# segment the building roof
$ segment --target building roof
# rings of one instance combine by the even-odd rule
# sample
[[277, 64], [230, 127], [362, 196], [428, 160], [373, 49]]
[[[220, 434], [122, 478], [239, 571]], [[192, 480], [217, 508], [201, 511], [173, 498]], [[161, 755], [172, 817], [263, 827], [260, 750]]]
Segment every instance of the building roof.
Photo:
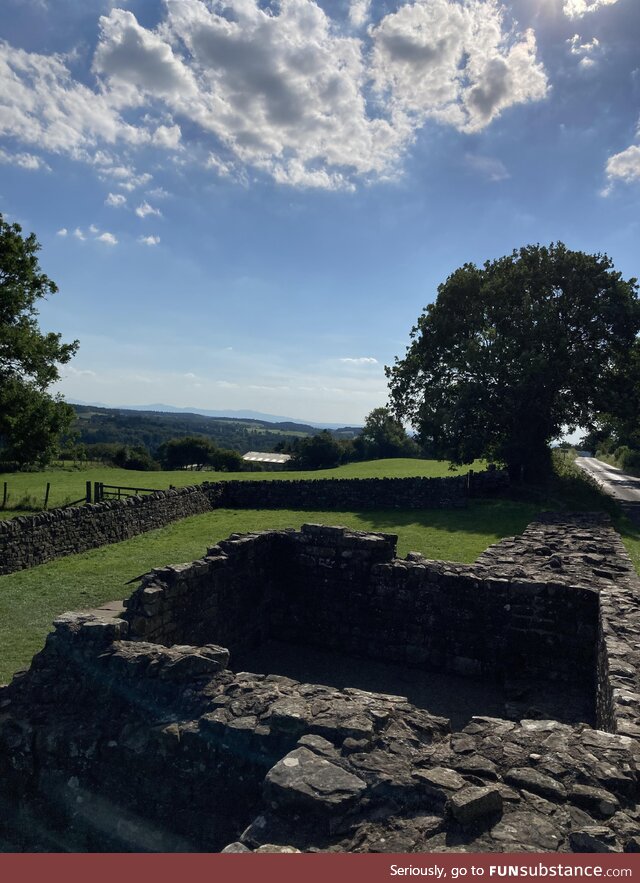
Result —
[[285, 464], [291, 459], [291, 455], [282, 453], [264, 452], [249, 451], [242, 458], [244, 461], [268, 463], [273, 464]]

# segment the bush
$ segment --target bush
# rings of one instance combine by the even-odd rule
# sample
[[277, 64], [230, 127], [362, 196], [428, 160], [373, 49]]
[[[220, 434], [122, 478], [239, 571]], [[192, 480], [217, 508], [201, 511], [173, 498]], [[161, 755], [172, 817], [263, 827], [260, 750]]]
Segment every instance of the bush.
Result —
[[624, 446], [616, 451], [616, 460], [619, 466], [623, 470], [636, 470], [640, 469], [640, 451]]

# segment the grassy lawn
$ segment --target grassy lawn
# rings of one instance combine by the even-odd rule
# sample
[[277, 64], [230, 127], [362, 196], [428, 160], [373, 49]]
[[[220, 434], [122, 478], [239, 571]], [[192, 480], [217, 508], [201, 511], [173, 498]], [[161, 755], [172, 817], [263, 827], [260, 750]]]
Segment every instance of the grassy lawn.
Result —
[[451, 471], [447, 461], [409, 459], [388, 459], [349, 464], [331, 469], [307, 471], [261, 472], [243, 472], [239, 473], [189, 470], [146, 472], [107, 467], [73, 468], [53, 468], [37, 472], [0, 474], [0, 504], [2, 500], [3, 483], [7, 482], [8, 494], [7, 511], [10, 515], [15, 514], [12, 510], [40, 509], [43, 505], [47, 481], [51, 484], [49, 508], [61, 505], [84, 496], [87, 481], [115, 485], [156, 489], [166, 489], [171, 485], [181, 487], [208, 481], [231, 480], [254, 480], [392, 477], [411, 477], [416, 476], [435, 477], [466, 473], [469, 468], [482, 469], [486, 465], [481, 461], [476, 461], [473, 466]]

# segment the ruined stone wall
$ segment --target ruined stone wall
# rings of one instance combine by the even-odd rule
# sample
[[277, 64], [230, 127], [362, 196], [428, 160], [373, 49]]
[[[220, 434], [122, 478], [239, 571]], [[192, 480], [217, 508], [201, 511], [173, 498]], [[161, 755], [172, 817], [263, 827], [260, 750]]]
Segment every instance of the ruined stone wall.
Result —
[[[640, 852], [640, 728], [637, 723], [640, 710], [640, 583], [614, 531], [602, 520], [563, 516], [535, 522], [523, 535], [492, 546], [472, 567], [428, 560], [416, 555], [394, 559], [394, 537], [310, 525], [301, 530], [231, 537], [198, 562], [149, 573], [126, 606], [61, 616], [31, 669], [0, 690], [0, 849], [99, 851], [212, 851], [300, 850], [417, 852], [466, 851]], [[553, 635], [564, 634], [569, 655], [579, 649], [578, 637], [593, 645], [589, 671], [599, 670], [602, 715], [597, 724], [613, 733], [546, 720], [474, 717], [462, 732], [450, 733], [449, 722], [394, 696], [303, 683], [274, 675], [233, 673], [233, 659], [216, 638], [222, 634], [230, 648], [260, 638], [266, 622], [273, 631], [291, 627], [291, 639], [311, 643], [319, 633], [330, 647], [329, 623], [342, 640], [361, 641], [373, 633], [372, 645], [357, 645], [381, 659], [402, 646], [424, 649], [423, 634], [464, 673], [489, 677], [495, 667], [522, 664], [541, 681], [542, 665], [508, 655], [525, 633], [539, 630], [544, 637], [529, 653], [555, 653]], [[562, 616], [577, 636], [573, 652], [564, 624], [547, 621]], [[600, 627], [598, 664], [595, 658], [594, 608]], [[495, 644], [499, 622], [515, 634]]]
[[592, 688], [595, 684], [598, 619], [598, 594], [590, 588], [524, 578], [481, 568], [431, 561], [416, 555], [405, 561], [395, 559], [396, 536], [355, 532], [342, 528], [306, 525], [300, 530], [233, 537], [210, 550], [204, 560], [152, 572], [129, 601], [126, 616], [134, 637], [166, 644], [211, 642], [228, 647], [233, 655], [266, 638], [331, 649], [358, 656], [436, 671], [488, 678], [537, 678], [568, 681]]
[[191, 515], [201, 514], [215, 508], [250, 509], [318, 509], [355, 511], [376, 508], [421, 509], [465, 506], [468, 494], [497, 493], [504, 485], [504, 474], [494, 470], [486, 473], [475, 473], [470, 481], [466, 477], [383, 479], [341, 479], [205, 482], [200, 485], [78, 507], [57, 510], [0, 521], [0, 576], [57, 558], [126, 539]]
[[233, 536], [209, 549], [205, 557], [190, 564], [164, 567], [153, 571], [145, 577], [136, 592], [125, 602], [127, 609], [124, 617], [131, 624], [131, 637], [164, 645], [182, 644], [197, 645], [209, 643], [221, 644], [236, 653], [256, 646], [268, 636], [271, 613], [274, 605], [280, 603], [276, 596], [275, 579], [285, 575], [288, 568], [284, 561], [288, 532], [273, 531], [247, 536]]
[[598, 594], [587, 587], [571, 587], [558, 582], [536, 582], [532, 576], [509, 577], [498, 572], [486, 573], [482, 568], [431, 561], [416, 555], [407, 561], [393, 560], [369, 566], [371, 571], [363, 578], [356, 556], [364, 555], [356, 543], [352, 552], [348, 547], [349, 533], [335, 540], [325, 529], [311, 534], [304, 532], [290, 537], [295, 546], [293, 572], [282, 587], [283, 603], [274, 609], [272, 635], [288, 641], [303, 641], [349, 653], [428, 669], [486, 678], [520, 677], [594, 683], [598, 609]]

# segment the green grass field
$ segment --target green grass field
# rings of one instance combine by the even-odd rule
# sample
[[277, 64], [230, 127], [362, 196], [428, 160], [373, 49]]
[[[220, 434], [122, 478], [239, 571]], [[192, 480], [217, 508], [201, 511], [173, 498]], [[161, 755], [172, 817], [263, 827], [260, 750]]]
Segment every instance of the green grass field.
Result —
[[[569, 463], [562, 464], [560, 473], [545, 487], [513, 489], [509, 499], [471, 501], [468, 508], [452, 510], [342, 512], [270, 510], [220, 510], [186, 519], [121, 543], [70, 556], [31, 569], [0, 577], [0, 683], [9, 679], [16, 670], [28, 666], [31, 658], [42, 646], [54, 618], [64, 611], [90, 608], [110, 600], [127, 597], [135, 587], [126, 583], [156, 566], [192, 561], [204, 554], [206, 548], [232, 533], [286, 527], [298, 527], [305, 522], [345, 525], [357, 529], [395, 533], [399, 536], [398, 553], [401, 557], [415, 550], [435, 559], [471, 562], [488, 546], [506, 536], [521, 532], [541, 509], [602, 510], [610, 512], [635, 565], [640, 573], [640, 531], [619, 515], [614, 504], [581, 477]], [[394, 460], [355, 464], [335, 470], [310, 473], [285, 473], [286, 477], [366, 477], [387, 475], [448, 474], [447, 465], [432, 461]], [[177, 476], [189, 483], [195, 478], [211, 477], [213, 473], [134, 473], [138, 476], [166, 477], [166, 484], [178, 485]], [[241, 478], [261, 477], [268, 480], [285, 476], [279, 473], [243, 474]], [[131, 480], [133, 473], [122, 470], [107, 471], [115, 485], [115, 475]], [[25, 474], [22, 478], [42, 480], [43, 474]], [[105, 471], [91, 470], [102, 481]], [[68, 474], [52, 472], [51, 476]]]
[[[476, 461], [472, 466], [451, 471], [446, 461], [410, 459], [389, 459], [384, 460], [353, 463], [331, 469], [308, 471], [258, 472], [172, 471], [146, 472], [105, 467], [78, 468], [54, 468], [36, 472], [0, 474], [0, 505], [2, 501], [3, 484], [7, 481], [8, 497], [4, 517], [10, 517], [19, 511], [22, 515], [28, 509], [37, 510], [43, 507], [47, 481], [51, 484], [48, 508], [63, 505], [84, 495], [87, 481], [121, 486], [157, 489], [167, 489], [170, 485], [181, 487], [200, 483], [204, 481], [235, 480], [255, 480], [388, 477], [409, 477], [418, 476], [433, 477], [464, 474], [471, 468], [478, 470], [483, 469], [485, 465], [482, 461]], [[4, 514], [0, 508], [0, 518]]]

